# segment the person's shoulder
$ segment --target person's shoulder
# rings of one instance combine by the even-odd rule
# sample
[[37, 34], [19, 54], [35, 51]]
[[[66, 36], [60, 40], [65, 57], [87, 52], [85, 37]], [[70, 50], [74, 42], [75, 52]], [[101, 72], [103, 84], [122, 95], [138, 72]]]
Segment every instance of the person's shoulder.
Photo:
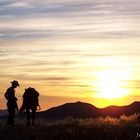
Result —
[[9, 91], [13, 91], [15, 90], [11, 87], [10, 86], [7, 90], [7, 91], [11, 92]]
[[6, 89], [8, 90], [6, 91], [10, 91], [11, 89], [11, 87], [10, 87]]

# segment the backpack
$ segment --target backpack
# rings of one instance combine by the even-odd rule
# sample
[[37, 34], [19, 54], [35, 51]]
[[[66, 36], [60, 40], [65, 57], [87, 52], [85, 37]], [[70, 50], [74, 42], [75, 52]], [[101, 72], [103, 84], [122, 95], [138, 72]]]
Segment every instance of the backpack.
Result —
[[39, 106], [39, 101], [38, 96], [39, 98], [39, 94], [34, 88], [28, 87], [30, 88], [25, 89], [25, 91], [23, 95], [23, 106], [22, 104], [23, 107], [21, 108], [30, 109], [37, 109], [37, 106]]

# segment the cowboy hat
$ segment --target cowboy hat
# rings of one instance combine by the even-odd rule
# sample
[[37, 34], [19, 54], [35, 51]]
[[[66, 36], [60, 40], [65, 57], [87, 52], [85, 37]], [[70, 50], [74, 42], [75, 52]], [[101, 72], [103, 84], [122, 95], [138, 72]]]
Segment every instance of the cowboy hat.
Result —
[[17, 85], [18, 86], [20, 86], [18, 82], [19, 81], [14, 80], [10, 83]]

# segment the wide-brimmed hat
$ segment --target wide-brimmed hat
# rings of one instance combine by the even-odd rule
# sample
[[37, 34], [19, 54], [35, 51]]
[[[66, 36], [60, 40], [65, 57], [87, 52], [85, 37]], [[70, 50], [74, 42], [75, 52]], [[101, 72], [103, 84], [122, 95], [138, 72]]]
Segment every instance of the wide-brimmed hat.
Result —
[[10, 83], [17, 85], [18, 86], [20, 86], [18, 82], [19, 81], [14, 80]]

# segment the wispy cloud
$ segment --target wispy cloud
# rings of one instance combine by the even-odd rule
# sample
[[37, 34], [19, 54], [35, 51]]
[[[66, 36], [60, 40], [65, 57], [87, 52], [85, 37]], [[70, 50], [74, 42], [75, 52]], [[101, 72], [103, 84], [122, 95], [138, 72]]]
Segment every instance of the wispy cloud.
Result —
[[64, 37], [69, 36], [73, 36], [73, 38], [78, 37], [76, 38], [86, 37], [90, 36], [94, 38], [108, 35], [109, 37], [114, 36], [118, 37], [119, 36], [139, 36], [139, 17], [140, 12], [139, 11], [139, 5], [140, 5], [139, 1], [125, 0], [127, 1], [114, 1], [110, 0], [94, 1], [93, 2], [89, 1], [77, 1], [73, 2], [69, 1], [60, 1], [62, 2], [52, 1], [54, 2], [46, 1], [41, 2], [35, 1], [26, 1], [22, 2], [16, 1], [8, 1], [8, 0], [4, 2], [2, 0], [0, 3], [0, 18], [2, 22], [0, 24], [0, 29], [1, 37], [0, 35], [1, 40], [6, 39], [28, 39], [47, 38], [60, 36]]

